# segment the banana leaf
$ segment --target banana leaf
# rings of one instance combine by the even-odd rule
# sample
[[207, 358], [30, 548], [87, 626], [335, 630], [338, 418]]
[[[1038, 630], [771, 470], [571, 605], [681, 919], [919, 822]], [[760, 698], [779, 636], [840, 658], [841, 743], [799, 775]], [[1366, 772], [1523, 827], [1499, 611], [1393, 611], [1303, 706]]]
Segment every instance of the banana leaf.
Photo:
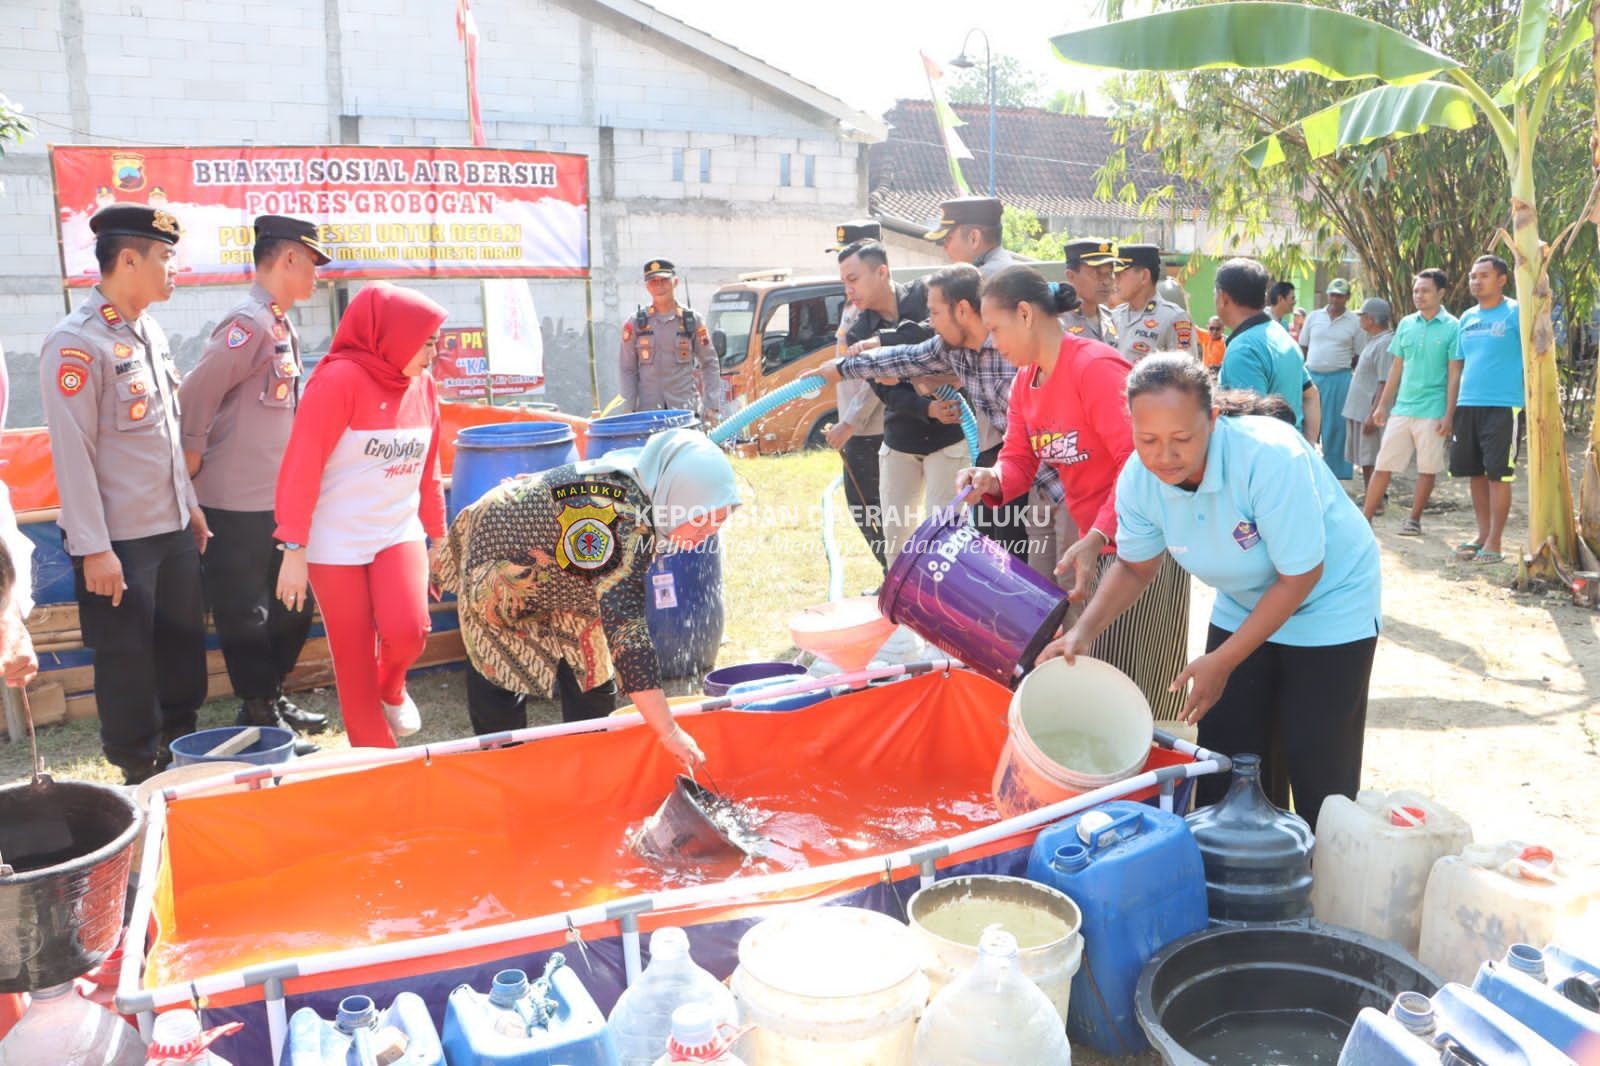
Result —
[[1378, 139], [1415, 135], [1437, 126], [1459, 130], [1472, 127], [1478, 119], [1478, 109], [1469, 94], [1458, 86], [1436, 80], [1403, 86], [1383, 85], [1356, 95], [1307, 116], [1249, 146], [1241, 155], [1253, 166], [1262, 170], [1285, 160], [1283, 138], [1291, 130], [1298, 129], [1312, 158], [1322, 158], [1343, 148], [1365, 144]]

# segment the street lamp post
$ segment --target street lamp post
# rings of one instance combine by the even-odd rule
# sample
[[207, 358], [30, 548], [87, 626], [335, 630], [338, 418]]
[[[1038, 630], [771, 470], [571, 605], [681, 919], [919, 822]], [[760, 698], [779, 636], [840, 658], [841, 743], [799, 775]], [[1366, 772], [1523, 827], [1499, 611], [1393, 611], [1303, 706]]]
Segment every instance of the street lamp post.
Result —
[[988, 192], [990, 197], [996, 197], [996, 76], [989, 39], [984, 29], [973, 27], [964, 37], [959, 55], [950, 62], [952, 66], [962, 69], [968, 69], [976, 65], [967, 54], [967, 45], [974, 33], [980, 35], [985, 45], [985, 66], [987, 70], [989, 123], [989, 149]]

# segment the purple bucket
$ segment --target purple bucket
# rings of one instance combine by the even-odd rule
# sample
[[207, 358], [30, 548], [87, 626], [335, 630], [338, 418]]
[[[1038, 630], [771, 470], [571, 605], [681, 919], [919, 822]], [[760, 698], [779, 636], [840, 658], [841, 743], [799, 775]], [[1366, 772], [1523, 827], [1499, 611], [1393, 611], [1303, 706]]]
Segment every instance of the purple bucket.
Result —
[[915, 529], [893, 564], [878, 596], [879, 609], [887, 619], [905, 626], [974, 670], [1010, 687], [1030, 668], [1042, 648], [1055, 634], [1069, 606], [1065, 593], [991, 539], [979, 534], [954, 507], [942, 509]]
[[703, 695], [713, 698], [723, 696], [736, 684], [781, 677], [797, 677], [807, 673], [806, 668], [793, 663], [777, 661], [763, 661], [733, 665], [716, 669], [705, 675], [702, 685]]

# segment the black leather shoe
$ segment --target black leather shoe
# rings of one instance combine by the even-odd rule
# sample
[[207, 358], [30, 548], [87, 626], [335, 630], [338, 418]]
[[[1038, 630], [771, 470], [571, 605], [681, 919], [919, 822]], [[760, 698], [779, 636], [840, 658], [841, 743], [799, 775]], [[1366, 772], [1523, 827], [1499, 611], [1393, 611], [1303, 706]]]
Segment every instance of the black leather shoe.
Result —
[[324, 732], [328, 726], [328, 718], [325, 714], [309, 711], [299, 707], [293, 703], [285, 696], [280, 694], [275, 700], [275, 711], [284, 724], [298, 733], [315, 735]]
[[154, 762], [137, 767], [121, 766], [125, 785], [130, 787], [140, 785], [160, 772], [157, 764]]
[[278, 712], [274, 701], [270, 699], [244, 699], [235, 718], [235, 725], [241, 727], [253, 726], [262, 727], [279, 727], [283, 725], [279, 720]]

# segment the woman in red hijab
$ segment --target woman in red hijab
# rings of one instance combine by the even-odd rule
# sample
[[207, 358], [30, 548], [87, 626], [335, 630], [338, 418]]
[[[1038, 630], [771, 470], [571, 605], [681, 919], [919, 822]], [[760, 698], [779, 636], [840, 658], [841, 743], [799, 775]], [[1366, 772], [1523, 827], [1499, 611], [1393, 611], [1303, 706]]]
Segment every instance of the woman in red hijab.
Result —
[[405, 688], [406, 672], [421, 653], [430, 627], [426, 601], [430, 558], [425, 536], [439, 544], [445, 532], [445, 509], [438, 462], [439, 406], [429, 369], [445, 310], [419, 292], [377, 282], [359, 292], [341, 319], [330, 350], [310, 379], [296, 417], [276, 486], [276, 537], [285, 553], [277, 588], [278, 597], [292, 610], [304, 605], [308, 577], [322, 612], [333, 659], [341, 713], [352, 746], [395, 747], [395, 737], [413, 734], [421, 727], [417, 708]]

